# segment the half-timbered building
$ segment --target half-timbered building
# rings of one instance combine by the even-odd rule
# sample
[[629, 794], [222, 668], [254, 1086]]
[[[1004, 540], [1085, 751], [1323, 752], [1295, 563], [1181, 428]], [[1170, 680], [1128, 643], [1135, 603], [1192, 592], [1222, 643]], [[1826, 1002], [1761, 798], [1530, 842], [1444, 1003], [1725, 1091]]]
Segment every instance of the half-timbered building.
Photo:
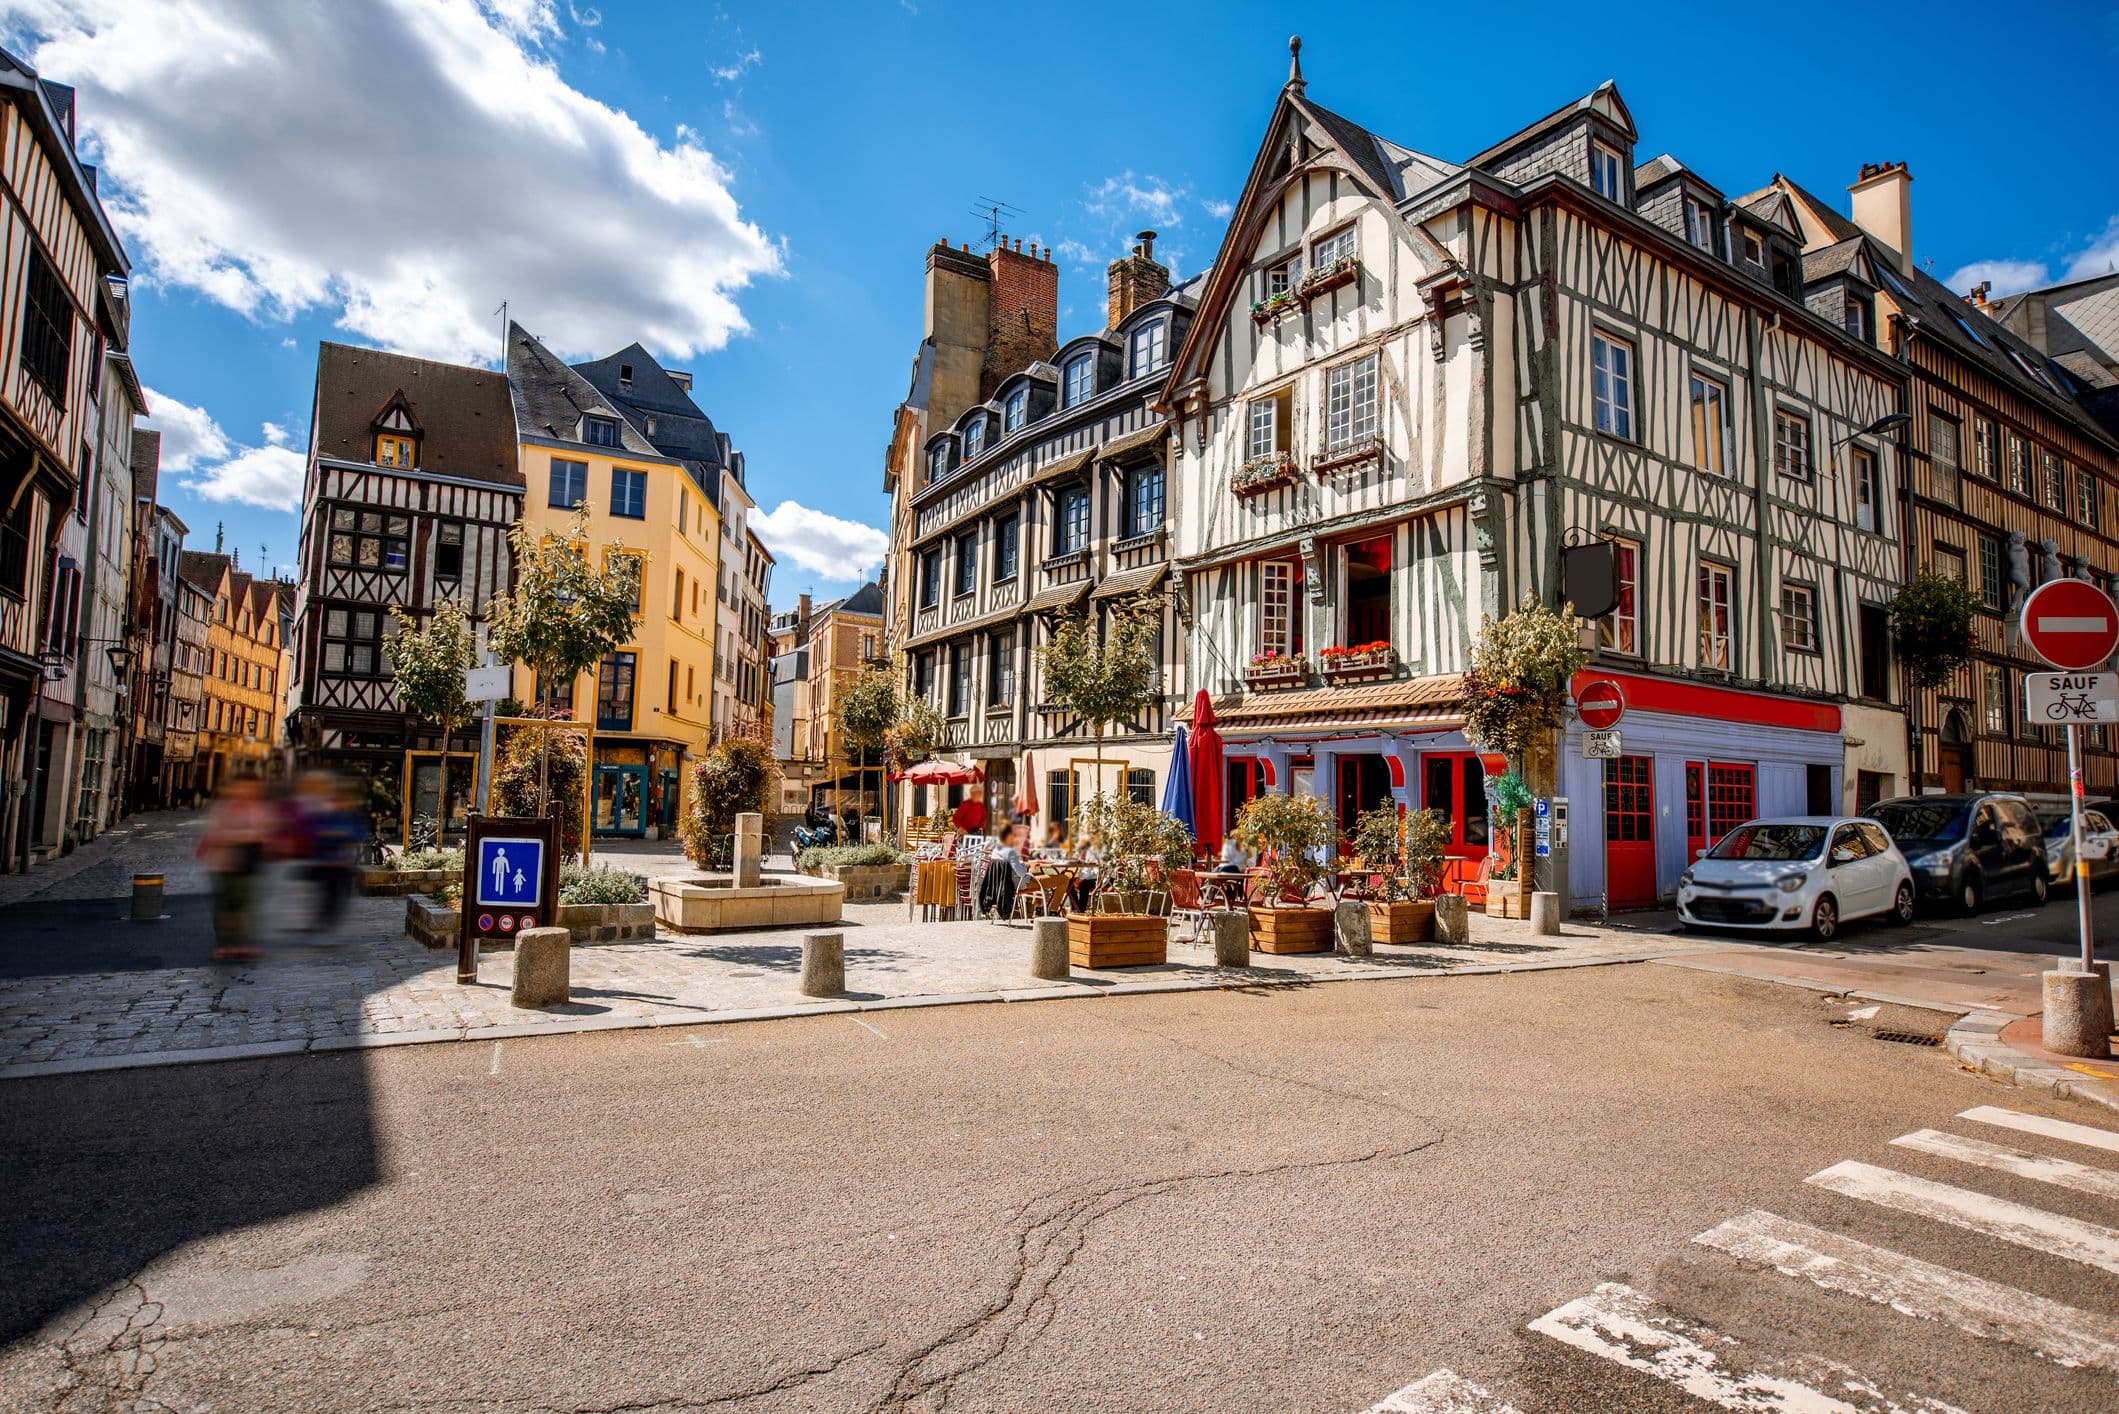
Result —
[[455, 771], [465, 789], [451, 789], [452, 801], [467, 802], [475, 750], [468, 738], [449, 743], [401, 710], [383, 651], [394, 605], [422, 619], [444, 599], [460, 603], [475, 624], [512, 581], [507, 529], [522, 516], [523, 488], [507, 381], [501, 373], [325, 341], [320, 345], [302, 511], [294, 637], [296, 676], [291, 704], [294, 737], [305, 760], [353, 771], [375, 782], [376, 797], [429, 820], [438, 812], [443, 769]]
[[[73, 597], [85, 551], [85, 524], [74, 519], [84, 481], [92, 476], [104, 355], [99, 333], [114, 294], [111, 283], [128, 275], [128, 261], [96, 196], [92, 172], [76, 156], [73, 90], [43, 79], [24, 61], [0, 50], [0, 326], [0, 780], [0, 869], [26, 866], [39, 804], [62, 803], [69, 780], [64, 763], [68, 724], [41, 716], [37, 710], [47, 666], [57, 674], [71, 673], [82, 645]], [[61, 576], [60, 538], [79, 523], [82, 553], [73, 557], [76, 579]]]
[[[1982, 601], [1974, 659], [1942, 686], [1924, 693], [1912, 721], [1919, 786], [1955, 790], [1971, 787], [2061, 794], [2069, 790], [2065, 739], [2025, 716], [2023, 675], [2039, 666], [2016, 632], [2017, 610], [2028, 591], [2052, 577], [2081, 577], [2119, 596], [2119, 440], [2079, 402], [2094, 366], [2067, 367], [1975, 306], [1976, 292], [1955, 295], [1914, 264], [1911, 252], [1911, 174], [1902, 163], [1866, 165], [1849, 189], [1854, 220], [1783, 175], [1768, 190], [1785, 203], [1804, 237], [1811, 269], [1858, 264], [1865, 277], [1850, 284], [1850, 309], [1875, 308], [1847, 323], [1898, 357], [1911, 376], [1905, 441], [1911, 493], [1904, 532], [1912, 561], [1965, 579]], [[2100, 795], [2119, 793], [2119, 757], [2105, 727], [2085, 732], [2087, 784]]]
[[[908, 576], [909, 630], [903, 643], [911, 690], [931, 699], [946, 719], [945, 749], [981, 763], [990, 818], [1005, 819], [1026, 775], [1033, 773], [1045, 818], [1065, 821], [1077, 803], [1100, 791], [1159, 802], [1171, 751], [1170, 714], [1182, 694], [1180, 643], [1166, 593], [1169, 555], [1165, 417], [1154, 409], [1170, 354], [1190, 328], [1196, 281], [1172, 289], [1168, 269], [1153, 259], [1153, 232], [1142, 232], [1130, 255], [1109, 266], [1106, 324], [1001, 374], [988, 395], [930, 431], [923, 444], [900, 563]], [[1100, 750], [1083, 723], [1045, 693], [1036, 653], [1060, 613], [1086, 613], [1103, 622], [1113, 609], [1145, 605], [1162, 620], [1162, 697], [1141, 719], [1112, 726]], [[916, 787], [906, 805], [917, 814], [929, 808], [924, 790]]]
[[1804, 305], [1800, 233], [1777, 213], [1740, 208], [1670, 156], [1636, 164], [1636, 127], [1615, 86], [1607, 84], [1459, 165], [1386, 140], [1311, 101], [1297, 65], [1283, 91], [1164, 394], [1175, 422], [1177, 555], [1194, 682], [1211, 690], [1228, 752], [1228, 809], [1263, 789], [1316, 793], [1336, 802], [1343, 823], [1376, 802], [1438, 809], [1450, 822], [1459, 875], [1471, 874], [1488, 846], [1487, 778], [1502, 764], [1466, 743], [1459, 704], [1471, 636], [1526, 595], [1561, 604], [1563, 547], [1585, 539], [1610, 541], [1619, 572], [1614, 607], [1594, 624], [1594, 676], [1617, 680], [1630, 704], [1616, 760], [1586, 760], [1579, 729], [1567, 732], [1549, 789], [1574, 802], [1569, 892], [1575, 906], [1648, 907], [1669, 894], [1688, 859], [1729, 825], [1758, 812], [1842, 809], [1865, 770], [1891, 785], [1891, 688], [1880, 614], [1902, 571], [1888, 515], [1897, 479], [1895, 449], [1877, 424], [1896, 409], [1902, 377], [1889, 359]]

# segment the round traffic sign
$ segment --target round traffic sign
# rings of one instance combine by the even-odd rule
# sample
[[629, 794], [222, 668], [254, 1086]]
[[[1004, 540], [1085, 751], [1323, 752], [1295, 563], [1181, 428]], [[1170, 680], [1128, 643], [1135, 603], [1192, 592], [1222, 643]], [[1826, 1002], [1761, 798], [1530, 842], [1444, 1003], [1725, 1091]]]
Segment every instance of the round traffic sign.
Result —
[[2058, 578], [2038, 587], [2025, 600], [2019, 621], [2025, 641], [2043, 659], [2056, 668], [2071, 671], [2091, 670], [2106, 662], [2119, 647], [2119, 609], [2104, 591], [2086, 581]]
[[490, 934], [494, 928], [494, 916], [490, 913], [481, 913], [477, 919], [477, 928], [481, 934]]
[[1587, 684], [1577, 693], [1576, 704], [1581, 721], [1588, 729], [1602, 731], [1613, 727], [1622, 719], [1625, 709], [1625, 700], [1619, 685], [1612, 680], [1602, 679]]
[[503, 914], [499, 920], [499, 926], [502, 933], [512, 932], [515, 926], [515, 919], [513, 915]]

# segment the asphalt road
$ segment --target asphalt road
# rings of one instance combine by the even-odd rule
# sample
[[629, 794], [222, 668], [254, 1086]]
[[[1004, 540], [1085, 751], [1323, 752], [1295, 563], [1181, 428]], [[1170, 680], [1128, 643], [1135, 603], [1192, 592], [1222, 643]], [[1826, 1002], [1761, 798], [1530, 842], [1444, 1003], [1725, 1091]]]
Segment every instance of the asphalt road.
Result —
[[[1813, 994], [1733, 977], [1640, 966], [1510, 976], [917, 1010], [677, 1031], [592, 1034], [6, 1082], [10, 1142], [0, 1149], [0, 1404], [8, 1408], [335, 1409], [1357, 1409], [1445, 1368], [1529, 1411], [1698, 1408], [1666, 1382], [1526, 1326], [1549, 1313], [1631, 1302], [1598, 1286], [1622, 1282], [1673, 1337], [1619, 1343], [1637, 1359], [1681, 1362], [1688, 1340], [1722, 1374], [1791, 1379], [1858, 1407], [2110, 1410], [2114, 1368], [2065, 1368], [2012, 1339], [1984, 1339], [1694, 1243], [1695, 1235], [1759, 1210], [2115, 1321], [2119, 1259], [2100, 1265], [2119, 1199], [1891, 1144], [1925, 1128], [2119, 1171], [2119, 1154], [1955, 1118], [1974, 1105], [2082, 1121], [2088, 1112], [1959, 1072], [1943, 1055], [1828, 1024], [1846, 1015]], [[1848, 1160], [2033, 1207], [2076, 1241], [2058, 1256], [1804, 1181]], [[2090, 1339], [2093, 1360], [2119, 1359], [2119, 1341]]]

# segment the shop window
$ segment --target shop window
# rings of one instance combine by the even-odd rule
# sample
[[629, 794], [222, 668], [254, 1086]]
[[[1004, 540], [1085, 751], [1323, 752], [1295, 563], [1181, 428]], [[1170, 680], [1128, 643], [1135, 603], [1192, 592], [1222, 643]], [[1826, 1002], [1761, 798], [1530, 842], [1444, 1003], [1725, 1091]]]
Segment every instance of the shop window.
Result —
[[1077, 774], [1071, 769], [1048, 770], [1044, 803], [1048, 820], [1061, 823], [1068, 836], [1072, 836], [1074, 811], [1077, 803]]
[[1709, 763], [1707, 770], [1707, 822], [1711, 844], [1755, 816], [1754, 767], [1747, 764]]

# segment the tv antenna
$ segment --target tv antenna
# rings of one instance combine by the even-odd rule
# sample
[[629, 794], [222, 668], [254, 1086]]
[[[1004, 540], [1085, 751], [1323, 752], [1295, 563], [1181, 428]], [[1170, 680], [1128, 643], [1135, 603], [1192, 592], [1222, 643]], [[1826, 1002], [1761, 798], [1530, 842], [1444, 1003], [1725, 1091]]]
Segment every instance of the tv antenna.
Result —
[[985, 247], [997, 247], [1000, 243], [1002, 231], [1009, 218], [1023, 216], [1022, 210], [1006, 202], [986, 197], [978, 197], [970, 213], [985, 224], [986, 232], [980, 244]]

